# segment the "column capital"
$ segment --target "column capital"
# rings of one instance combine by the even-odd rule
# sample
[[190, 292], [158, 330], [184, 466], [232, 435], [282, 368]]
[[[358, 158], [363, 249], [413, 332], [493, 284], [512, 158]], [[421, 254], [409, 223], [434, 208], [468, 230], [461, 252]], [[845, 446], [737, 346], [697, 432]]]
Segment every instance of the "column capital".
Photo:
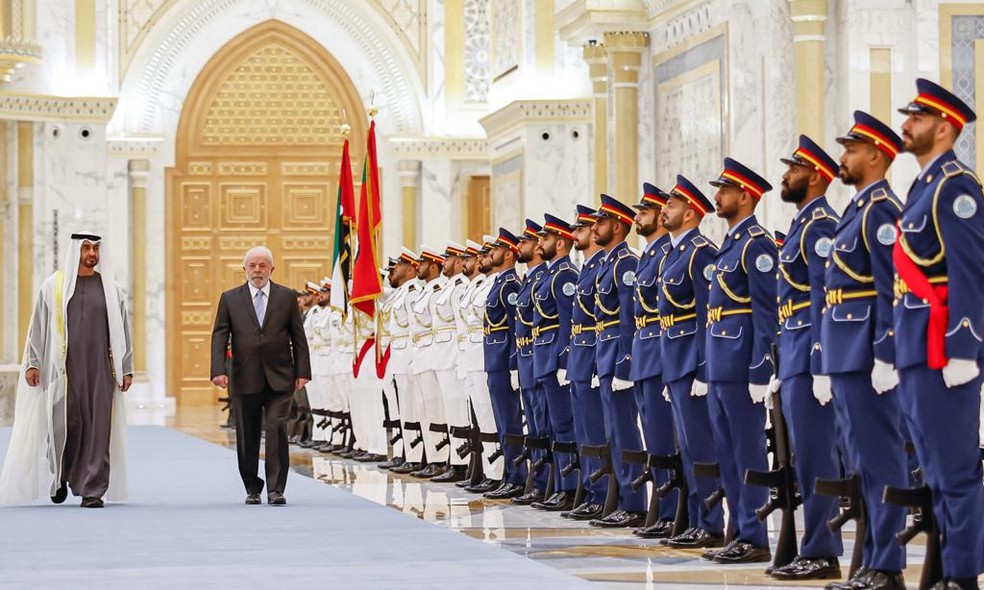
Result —
[[634, 52], [641, 53], [648, 44], [650, 39], [648, 33], [643, 31], [615, 31], [604, 33], [604, 46], [608, 48], [608, 53]]
[[591, 65], [598, 63], [606, 63], [607, 57], [607, 49], [605, 45], [600, 43], [588, 43], [583, 46], [582, 54], [585, 61]]
[[828, 16], [828, 0], [790, 0], [790, 13], [794, 28], [794, 43], [809, 42], [825, 42], [825, 27]]
[[150, 161], [145, 159], [128, 160], [128, 177], [131, 188], [146, 188], [148, 179], [150, 174]]
[[402, 188], [411, 187], [416, 187], [421, 168], [421, 161], [417, 160], [399, 160], [397, 166]]
[[605, 33], [605, 44], [608, 49], [607, 53], [609, 64], [613, 78], [612, 82], [615, 88], [628, 85], [634, 86], [638, 84], [638, 74], [642, 61], [642, 52], [649, 43], [649, 33], [634, 31]]

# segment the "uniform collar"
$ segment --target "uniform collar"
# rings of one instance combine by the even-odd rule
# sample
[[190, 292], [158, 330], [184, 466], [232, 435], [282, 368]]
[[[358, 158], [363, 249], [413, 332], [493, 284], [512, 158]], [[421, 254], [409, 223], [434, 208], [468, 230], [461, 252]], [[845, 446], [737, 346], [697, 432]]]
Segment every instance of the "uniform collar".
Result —
[[440, 275], [436, 278], [426, 282], [424, 286], [425, 289], [432, 287], [434, 285], [439, 285], [442, 283], [443, 275]]
[[688, 236], [696, 230], [696, 228], [690, 228], [678, 236], [671, 238], [670, 243], [673, 248], [675, 248]]
[[584, 265], [586, 265], [597, 258], [603, 257], [604, 253], [604, 249], [599, 249], [592, 254], [584, 260]]
[[852, 199], [852, 202], [857, 202], [863, 198], [875, 188], [887, 183], [887, 179], [882, 179], [868, 185], [857, 192]]
[[754, 213], [753, 213], [729, 229], [727, 233], [728, 237], [732, 237], [740, 231], [744, 230], [746, 226], [751, 225], [757, 223]]
[[613, 260], [618, 257], [619, 253], [623, 250], [628, 249], [628, 244], [626, 241], [622, 241], [614, 247], [608, 255], [606, 260]]
[[800, 210], [794, 220], [794, 222], [811, 217], [815, 209], [825, 206], [827, 201], [825, 196], [820, 196], [809, 203]]
[[927, 164], [920, 172], [917, 177], [917, 180], [921, 180], [930, 172], [943, 164], [941, 163], [955, 159], [955, 155], [952, 149], [942, 153]]
[[654, 240], [645, 247], [645, 252], [656, 249], [656, 250], [661, 249], [663, 245], [671, 241], [671, 237], [669, 233], [666, 233]]

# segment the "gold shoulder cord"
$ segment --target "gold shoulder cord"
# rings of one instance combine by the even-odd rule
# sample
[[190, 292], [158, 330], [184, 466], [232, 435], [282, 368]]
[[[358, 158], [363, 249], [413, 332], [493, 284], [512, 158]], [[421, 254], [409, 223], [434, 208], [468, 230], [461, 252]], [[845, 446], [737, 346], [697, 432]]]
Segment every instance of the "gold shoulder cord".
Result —
[[[874, 275], [864, 275], [857, 272], [850, 268], [838, 255], [836, 247], [833, 247], [831, 251], [831, 259], [835, 264], [839, 268], [850, 278], [858, 283], [869, 284], [874, 282]], [[866, 232], [867, 214], [871, 206], [870, 203], [862, 214], [862, 225], [861, 232], [865, 247], [870, 254]]]
[[938, 219], [938, 200], [943, 186], [950, 177], [944, 176], [943, 180], [941, 180], [934, 193], [932, 206], [934, 227], [941, 249], [935, 256], [928, 258], [923, 258], [915, 255], [904, 236], [904, 232], [899, 231], [899, 239], [904, 252], [917, 264], [924, 267], [931, 266], [941, 261], [945, 256], [946, 248], [942, 237]]
[[[555, 319], [559, 317], [559, 313], [551, 315], [544, 312], [540, 306], [535, 296], [533, 296], [532, 299], [536, 310], [543, 318], [548, 319]], [[550, 290], [552, 295], [556, 297], [554, 293], [554, 286], [556, 281], [560, 275], [558, 272], [551, 280]]]
[[[503, 313], [503, 317], [501, 321], [497, 322], [493, 322], [490, 317], [488, 311], [488, 307], [486, 306], [483, 313], [485, 323], [491, 328], [497, 328], [503, 326], [508, 320], [508, 313]], [[500, 290], [499, 295], [500, 303], [504, 308], [505, 304], [502, 299], [503, 292], [504, 291]]]
[[[728, 286], [723, 278], [724, 273], [719, 271], [716, 275], [716, 279], [720, 287], [729, 298], [738, 303], [749, 303], [753, 300], [751, 296], [745, 297], [737, 296]], [[744, 259], [748, 246], [751, 244], [752, 240], [748, 240], [743, 247], [741, 255], [741, 266], [747, 277], [747, 271]]]
[[[596, 280], [596, 290], [595, 297], [598, 308], [605, 314], [609, 316], [619, 315], [620, 309], [620, 305], [616, 306], [614, 310], [611, 310], [605, 307], [601, 301], [600, 295], [597, 289], [598, 280], [600, 276]], [[612, 263], [613, 267], [613, 273], [617, 274], [618, 270], [617, 261]]]

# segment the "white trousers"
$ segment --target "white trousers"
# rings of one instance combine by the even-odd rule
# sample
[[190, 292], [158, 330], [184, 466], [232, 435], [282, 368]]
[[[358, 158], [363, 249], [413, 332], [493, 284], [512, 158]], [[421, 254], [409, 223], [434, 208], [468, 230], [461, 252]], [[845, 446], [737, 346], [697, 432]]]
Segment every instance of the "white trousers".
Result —
[[[388, 411], [388, 416], [391, 421], [400, 421], [400, 408], [395, 377], [391, 372], [387, 371], [382, 383], [383, 395], [386, 402], [386, 406], [385, 410]], [[403, 437], [393, 445], [393, 455], [397, 457], [404, 455], [405, 442]], [[393, 434], [397, 434], [394, 430]]]
[[430, 424], [447, 424], [444, 413], [444, 406], [440, 386], [436, 371], [429, 370], [416, 375], [417, 385], [422, 402], [423, 413], [420, 420], [423, 431], [425, 450], [428, 463], [446, 463], [449, 458], [449, 446], [445, 446], [438, 451], [437, 446], [443, 439], [444, 435], [430, 430]]
[[[312, 410], [326, 410], [330, 376], [323, 374], [313, 374], [312, 379], [306, 386], [309, 404]], [[317, 441], [326, 441], [328, 438], [329, 428], [319, 428], [317, 423], [321, 422], [324, 416], [313, 414], [312, 440]]]
[[[350, 411], [348, 400], [348, 394], [352, 386], [351, 374], [335, 374], [331, 376], [328, 389], [329, 394], [328, 398], [329, 404], [328, 409], [335, 412], [346, 412]], [[333, 444], [343, 444], [344, 431], [340, 430], [333, 435], [330, 442]]]
[[[441, 391], [441, 396], [444, 407], [444, 414], [448, 427], [467, 428], [471, 425], [469, 403], [469, 396], [465, 389], [465, 382], [458, 378], [455, 369], [435, 371]], [[467, 437], [451, 436], [450, 459], [452, 465], [466, 465], [469, 461], [460, 457], [456, 451], [459, 446], [467, 442]]]
[[376, 376], [374, 356], [371, 352], [365, 355], [359, 371], [359, 376], [352, 379], [353, 385], [349, 399], [349, 403], [356, 440], [355, 447], [373, 454], [386, 455], [388, 448], [383, 422], [383, 397], [381, 380]]
[[406, 455], [406, 461], [413, 463], [421, 463], [426, 443], [419, 443], [413, 449], [409, 444], [418, 437], [417, 430], [407, 430], [406, 423], [421, 423], [421, 427], [426, 429], [426, 424], [422, 423], [423, 409], [423, 401], [416, 376], [404, 373], [394, 375], [400, 410], [400, 417], [403, 430]]
[[[465, 384], [480, 433], [487, 435], [497, 433], [497, 429], [490, 394], [488, 387], [487, 374], [483, 371], [467, 371], [465, 375]], [[498, 444], [491, 442], [483, 442], [483, 469], [486, 477], [497, 480], [501, 480], [503, 476], [504, 464], [504, 459], [501, 455], [495, 461], [490, 463], [488, 458], [494, 454], [498, 448]]]

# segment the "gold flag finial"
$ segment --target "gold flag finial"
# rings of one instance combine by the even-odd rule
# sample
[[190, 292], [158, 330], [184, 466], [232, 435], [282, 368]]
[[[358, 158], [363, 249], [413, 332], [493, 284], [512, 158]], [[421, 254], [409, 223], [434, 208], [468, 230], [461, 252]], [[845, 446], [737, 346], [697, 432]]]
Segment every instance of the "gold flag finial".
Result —
[[370, 95], [369, 99], [370, 105], [368, 109], [368, 115], [373, 118], [377, 115], [379, 109], [375, 106], [374, 101], [375, 91], [370, 89]]

